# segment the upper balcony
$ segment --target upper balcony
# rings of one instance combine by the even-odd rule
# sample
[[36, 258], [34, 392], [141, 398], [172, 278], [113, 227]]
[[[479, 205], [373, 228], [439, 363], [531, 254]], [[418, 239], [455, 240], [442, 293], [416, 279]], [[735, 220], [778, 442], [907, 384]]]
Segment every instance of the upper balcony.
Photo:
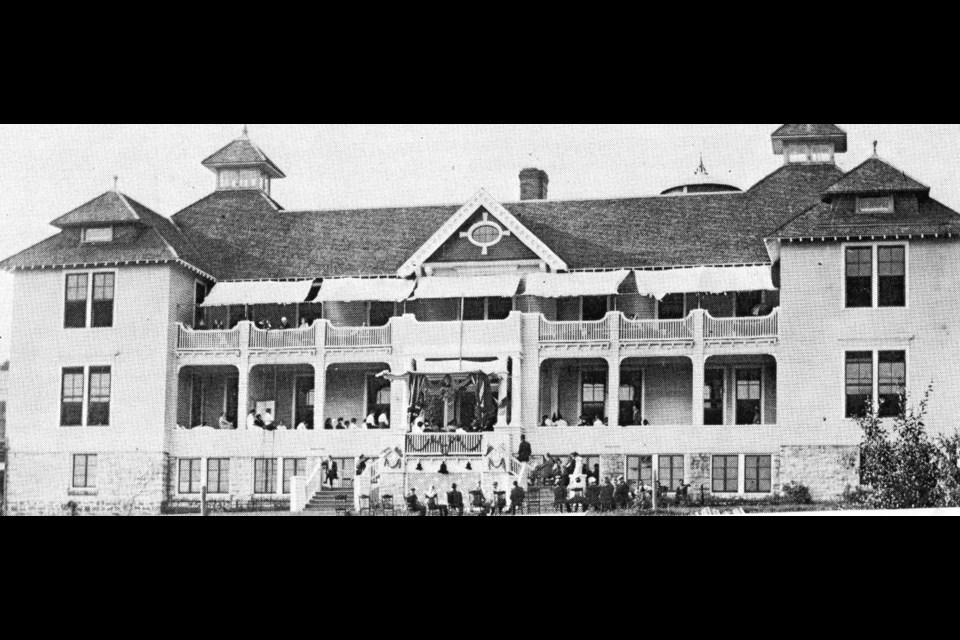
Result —
[[767, 316], [757, 317], [714, 318], [707, 311], [695, 310], [686, 318], [678, 320], [629, 320], [621, 313], [610, 313], [600, 321], [566, 322], [553, 322], [539, 316], [539, 346], [541, 352], [593, 351], [598, 352], [613, 350], [616, 344], [621, 351], [654, 350], [673, 351], [693, 348], [701, 344], [707, 350], [765, 345], [776, 345], [779, 339], [779, 309]]

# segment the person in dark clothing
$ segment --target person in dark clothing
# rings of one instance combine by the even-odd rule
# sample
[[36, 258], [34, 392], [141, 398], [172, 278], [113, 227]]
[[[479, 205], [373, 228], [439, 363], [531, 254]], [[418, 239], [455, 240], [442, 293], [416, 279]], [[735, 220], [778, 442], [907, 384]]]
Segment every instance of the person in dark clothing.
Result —
[[587, 512], [591, 510], [598, 511], [600, 510], [600, 488], [593, 477], [591, 477], [586, 488], [584, 496], [585, 501], [584, 508], [584, 512]]
[[527, 441], [525, 436], [521, 436], [521, 440], [517, 456], [517, 460], [522, 463], [529, 463], [532, 456], [532, 447]]
[[458, 489], [457, 484], [453, 484], [452, 489], [447, 496], [447, 501], [449, 510], [456, 513], [461, 517], [464, 515], [464, 503], [463, 494]]
[[685, 483], [682, 479], [676, 491], [674, 505], [676, 507], [684, 506], [689, 504], [689, 490], [691, 485]]
[[494, 483], [492, 492], [494, 497], [491, 509], [491, 515], [498, 515], [502, 516], [504, 510], [507, 506], [506, 492], [499, 489], [498, 483]]
[[420, 503], [416, 495], [416, 490], [412, 488], [406, 498], [407, 512], [414, 513], [421, 517], [426, 517], [427, 513], [427, 507]]
[[600, 507], [602, 512], [609, 512], [614, 510], [615, 498], [615, 488], [611, 482], [610, 478], [606, 478], [604, 483], [600, 490]]
[[510, 515], [515, 516], [518, 510], [524, 506], [526, 496], [526, 492], [520, 487], [518, 482], [514, 482], [510, 495], [511, 508], [510, 509]]
[[565, 509], [567, 513], [571, 512], [570, 506], [567, 502], [567, 492], [566, 487], [562, 479], [558, 478], [556, 481], [554, 491], [554, 508], [557, 513], [563, 513]]
[[324, 424], [324, 430], [333, 430], [333, 424], [332, 419], [327, 418]]
[[622, 510], [626, 510], [629, 506], [630, 500], [630, 486], [622, 476], [618, 481], [618, 482], [615, 488], [615, 502], [617, 507]]
[[600, 464], [595, 464], [592, 472], [585, 470], [585, 474], [590, 478], [593, 478], [597, 483], [599, 485], [601, 479], [600, 474]]

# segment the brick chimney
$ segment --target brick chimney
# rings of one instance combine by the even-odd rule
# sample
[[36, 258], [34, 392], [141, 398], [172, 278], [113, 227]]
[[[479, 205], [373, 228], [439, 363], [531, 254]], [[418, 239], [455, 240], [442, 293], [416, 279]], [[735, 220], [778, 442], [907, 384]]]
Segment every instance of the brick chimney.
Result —
[[549, 178], [546, 172], [535, 168], [528, 168], [522, 170], [520, 174], [521, 196], [521, 201], [538, 200], [546, 200], [548, 197], [548, 192]]

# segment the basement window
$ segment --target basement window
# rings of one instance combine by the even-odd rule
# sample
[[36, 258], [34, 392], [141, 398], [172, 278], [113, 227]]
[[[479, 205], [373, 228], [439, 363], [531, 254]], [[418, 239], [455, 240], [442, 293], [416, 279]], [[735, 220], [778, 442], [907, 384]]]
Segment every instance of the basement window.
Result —
[[85, 243], [108, 243], [113, 241], [113, 226], [107, 226], [105, 227], [87, 227], [83, 229], [82, 240]]

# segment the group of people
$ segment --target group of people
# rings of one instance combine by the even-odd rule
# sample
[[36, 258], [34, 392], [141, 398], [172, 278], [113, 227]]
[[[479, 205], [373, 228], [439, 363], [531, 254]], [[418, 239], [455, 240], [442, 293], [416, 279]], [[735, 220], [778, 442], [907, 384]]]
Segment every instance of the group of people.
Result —
[[412, 422], [409, 433], [416, 434], [439, 433], [452, 433], [461, 434], [491, 432], [495, 430], [492, 422], [485, 424], [477, 421], [460, 423], [452, 421], [444, 428], [437, 424], [421, 417]]
[[[511, 492], [502, 491], [498, 483], [493, 484], [492, 499], [488, 500], [483, 490], [482, 483], [478, 482], [476, 488], [470, 492], [470, 510], [481, 516], [490, 516], [507, 514], [516, 515], [526, 503], [526, 491], [515, 481]], [[459, 516], [463, 516], [465, 512], [464, 497], [457, 484], [453, 484], [446, 496], [446, 504], [442, 503], [440, 494], [435, 486], [431, 486], [424, 495], [424, 501], [420, 501], [415, 488], [410, 489], [405, 500], [408, 513], [424, 517], [431, 513], [436, 513], [444, 518], [454, 513]]]
[[565, 486], [562, 478], [557, 478], [554, 490], [554, 507], [557, 512], [571, 513], [576, 510], [582, 512], [594, 511], [602, 513], [628, 509], [638, 497], [642, 498], [646, 489], [642, 486], [633, 491], [623, 476], [618, 477], [614, 483], [608, 476], [601, 485], [595, 477], [581, 475], [573, 479], [569, 486]]
[[[256, 328], [265, 331], [269, 331], [280, 330], [278, 331], [291, 330], [294, 328], [287, 317], [282, 317], [277, 327], [274, 327], [270, 319], [263, 319], [255, 323]], [[198, 331], [215, 330], [227, 330], [226, 324], [220, 320], [214, 320], [211, 325], [208, 325], [204, 317], [200, 317], [194, 325], [194, 329]], [[304, 316], [300, 321], [298, 329], [305, 329], [310, 327], [310, 321]]]
[[357, 418], [347, 419], [340, 417], [335, 424], [332, 418], [328, 418], [324, 423], [324, 430], [334, 430], [338, 431], [349, 430], [385, 430], [390, 429], [390, 416], [385, 412], [372, 411], [367, 417], [361, 426]]
[[[552, 416], [544, 415], [540, 424], [541, 427], [556, 427], [563, 428], [571, 426], [569, 422], [559, 412]], [[603, 416], [597, 416], [592, 421], [586, 416], [581, 416], [575, 426], [580, 427], [595, 427], [599, 428], [609, 426], [609, 419]], [[650, 426], [650, 422], [642, 416], [638, 407], [633, 410], [632, 425], [637, 426]]]

